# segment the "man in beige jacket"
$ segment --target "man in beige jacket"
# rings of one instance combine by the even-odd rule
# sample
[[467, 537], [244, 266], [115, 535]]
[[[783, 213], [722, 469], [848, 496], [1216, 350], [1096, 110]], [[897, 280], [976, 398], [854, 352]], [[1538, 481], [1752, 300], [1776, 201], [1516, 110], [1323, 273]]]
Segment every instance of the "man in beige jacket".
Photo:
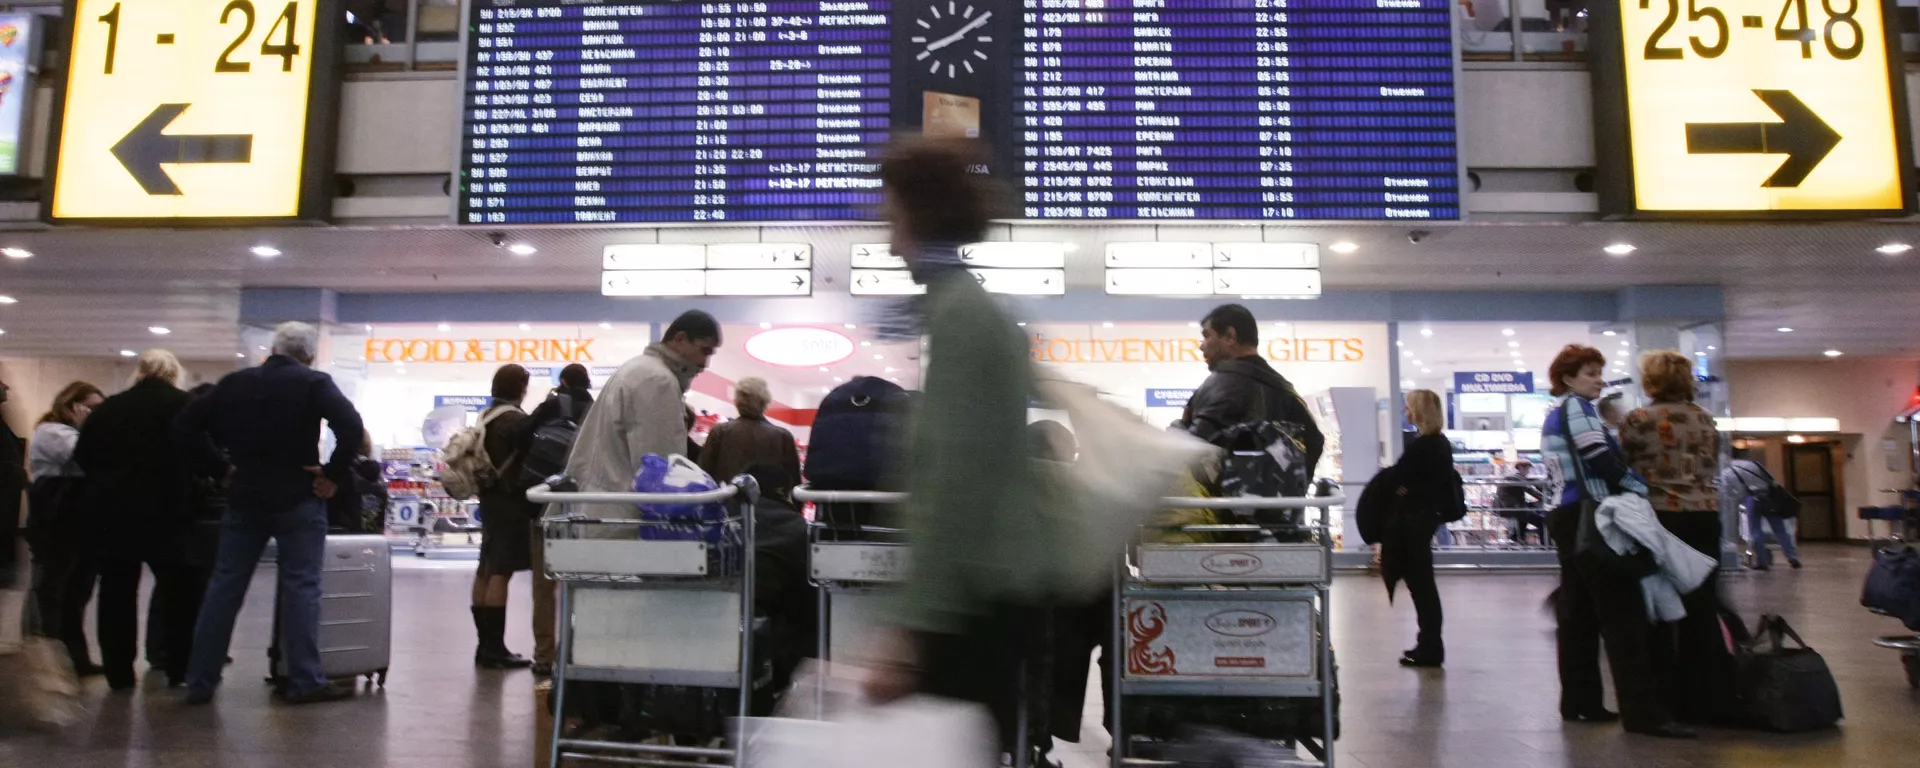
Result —
[[[704, 311], [691, 310], [674, 319], [658, 342], [621, 366], [606, 383], [596, 403], [583, 422], [567, 462], [567, 474], [575, 479], [581, 492], [630, 492], [643, 456], [650, 453], [662, 456], [685, 453], [687, 444], [684, 397], [694, 378], [705, 369], [722, 342], [718, 322]], [[631, 505], [580, 505], [578, 511], [606, 519], [633, 519], [639, 514]], [[606, 536], [633, 536], [632, 530], [624, 532], [602, 531]]]

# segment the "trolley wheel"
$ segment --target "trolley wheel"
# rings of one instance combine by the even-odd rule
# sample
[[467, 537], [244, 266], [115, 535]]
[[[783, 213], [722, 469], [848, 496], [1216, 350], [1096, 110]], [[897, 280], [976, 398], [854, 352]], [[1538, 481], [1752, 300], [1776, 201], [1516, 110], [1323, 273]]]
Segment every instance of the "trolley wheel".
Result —
[[1920, 689], [1920, 651], [1912, 650], [1902, 652], [1902, 662], [1905, 669], [1907, 680], [1911, 688]]

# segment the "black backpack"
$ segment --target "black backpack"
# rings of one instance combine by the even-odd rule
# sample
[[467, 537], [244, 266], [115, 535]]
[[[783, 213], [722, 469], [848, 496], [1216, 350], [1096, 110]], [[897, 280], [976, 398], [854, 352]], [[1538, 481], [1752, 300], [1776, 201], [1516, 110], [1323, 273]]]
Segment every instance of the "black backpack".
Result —
[[901, 387], [880, 377], [856, 377], [832, 390], [820, 405], [811, 429], [804, 473], [809, 486], [822, 490], [877, 490], [889, 467], [888, 460], [896, 454], [906, 412], [907, 392]]
[[564, 473], [570, 452], [579, 430], [577, 419], [573, 412], [573, 398], [566, 390], [553, 394], [558, 406], [560, 417], [538, 427], [535, 431], [521, 461], [521, 486], [530, 487], [546, 482], [549, 478]]

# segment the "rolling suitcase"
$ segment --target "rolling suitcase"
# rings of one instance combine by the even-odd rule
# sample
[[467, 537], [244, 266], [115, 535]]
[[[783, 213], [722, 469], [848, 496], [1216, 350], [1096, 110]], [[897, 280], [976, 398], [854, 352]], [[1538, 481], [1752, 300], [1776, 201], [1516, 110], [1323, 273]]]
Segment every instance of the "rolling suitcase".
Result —
[[[384, 535], [335, 535], [327, 537], [321, 577], [321, 597], [318, 642], [322, 672], [329, 680], [350, 680], [365, 676], [370, 683], [384, 687], [391, 657], [391, 613], [392, 579], [391, 554]], [[278, 687], [285, 685], [286, 665], [279, 651], [279, 597], [276, 593], [274, 642], [269, 651], [272, 673], [270, 681]]]

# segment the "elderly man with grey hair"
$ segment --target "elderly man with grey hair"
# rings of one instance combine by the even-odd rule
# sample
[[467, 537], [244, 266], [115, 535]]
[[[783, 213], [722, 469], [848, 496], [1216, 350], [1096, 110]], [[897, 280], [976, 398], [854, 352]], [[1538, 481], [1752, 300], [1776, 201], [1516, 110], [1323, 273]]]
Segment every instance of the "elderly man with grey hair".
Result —
[[766, 413], [773, 400], [766, 380], [750, 377], [735, 383], [733, 400], [739, 415], [737, 419], [714, 427], [700, 453], [699, 463], [714, 479], [725, 482], [757, 464], [782, 467], [792, 482], [799, 483], [800, 463], [795, 439], [789, 431], [768, 421]]
[[[287, 681], [281, 695], [290, 703], [310, 703], [350, 697], [354, 689], [329, 682], [322, 672], [318, 648], [320, 581], [328, 522], [325, 501], [336, 491], [328, 476], [342, 476], [362, 442], [362, 419], [328, 374], [310, 368], [320, 347], [317, 328], [304, 323], [284, 323], [275, 330], [272, 355], [259, 366], [226, 375], [213, 390], [186, 407], [174, 425], [181, 451], [208, 476], [226, 479], [229, 500], [215, 566], [195, 628], [187, 679], [189, 704], [210, 702], [219, 684], [233, 629], [255, 568], [270, 537], [278, 542], [281, 646], [287, 665]], [[335, 437], [335, 449], [324, 469], [319, 460], [320, 426], [323, 419]]]

